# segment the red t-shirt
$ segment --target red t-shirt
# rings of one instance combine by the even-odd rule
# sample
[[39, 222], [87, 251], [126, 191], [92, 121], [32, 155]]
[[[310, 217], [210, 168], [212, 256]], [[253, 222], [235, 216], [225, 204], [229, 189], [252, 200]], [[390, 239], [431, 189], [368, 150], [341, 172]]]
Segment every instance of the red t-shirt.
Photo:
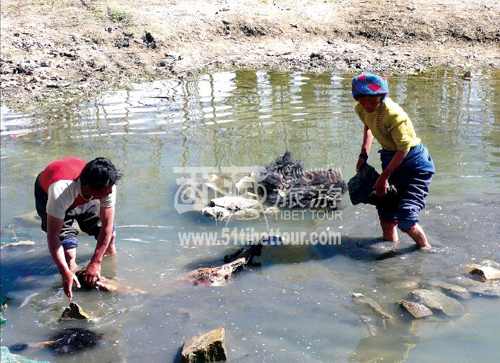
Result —
[[[49, 164], [42, 173], [40, 179], [40, 184], [43, 190], [49, 195], [49, 189], [52, 184], [61, 180], [67, 180], [76, 181], [80, 175], [87, 162], [78, 158], [72, 157], [67, 157]], [[79, 194], [70, 207], [71, 208], [88, 203], [89, 201], [85, 199]]]

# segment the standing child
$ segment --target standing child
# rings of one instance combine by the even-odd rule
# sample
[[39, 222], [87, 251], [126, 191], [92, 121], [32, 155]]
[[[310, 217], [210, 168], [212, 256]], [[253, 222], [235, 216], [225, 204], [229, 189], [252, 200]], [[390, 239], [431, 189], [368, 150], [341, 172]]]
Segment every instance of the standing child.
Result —
[[383, 232], [383, 238], [388, 241], [398, 242], [398, 236], [396, 226], [411, 237], [419, 247], [430, 247], [423, 229], [418, 223], [418, 214], [425, 206], [424, 198], [428, 195], [430, 182], [435, 171], [434, 163], [426, 147], [416, 135], [412, 122], [402, 108], [388, 97], [388, 85], [385, 78], [368, 73], [352, 78], [352, 95], [357, 102], [355, 110], [364, 125], [363, 146], [355, 169], [360, 169], [368, 158], [374, 136], [382, 147], [380, 151], [383, 171], [374, 186], [377, 196], [384, 196], [387, 192], [389, 182], [395, 185], [398, 191], [396, 207], [377, 207], [380, 222]]

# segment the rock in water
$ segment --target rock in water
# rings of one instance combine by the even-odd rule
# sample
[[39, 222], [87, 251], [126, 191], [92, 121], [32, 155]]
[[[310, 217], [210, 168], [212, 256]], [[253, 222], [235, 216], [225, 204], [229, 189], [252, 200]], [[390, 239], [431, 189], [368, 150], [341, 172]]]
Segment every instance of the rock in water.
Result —
[[233, 272], [241, 268], [248, 263], [248, 258], [243, 257], [235, 260], [235, 261], [216, 267], [203, 267], [191, 272], [189, 275], [189, 279], [196, 285], [224, 286], [230, 283]]
[[184, 343], [181, 356], [181, 363], [194, 363], [223, 361], [227, 361], [227, 356], [225, 344], [225, 331], [222, 327], [211, 331], [200, 336], [191, 338]]
[[394, 317], [389, 313], [383, 310], [379, 304], [371, 299], [360, 293], [352, 293], [351, 296], [356, 304], [363, 305], [367, 306], [377, 313], [379, 315], [384, 318], [390, 319], [394, 319]]
[[486, 296], [496, 297], [500, 297], [500, 281], [496, 280], [490, 280], [483, 282], [481, 282], [466, 278], [466, 279], [462, 278], [455, 281], [460, 285], [465, 287], [471, 293]]
[[373, 188], [380, 175], [371, 165], [365, 163], [353, 178], [350, 179], [348, 183], [348, 188], [351, 201], [354, 206], [361, 203], [376, 205], [391, 205], [395, 203], [397, 198], [397, 189], [392, 185], [390, 185], [386, 196], [382, 197], [377, 197]]
[[[117, 291], [117, 289], [116, 285], [111, 282], [112, 281], [106, 279], [103, 277], [101, 277], [101, 280], [97, 282], [97, 286], [96, 290], [104, 291], [109, 292], [113, 292]], [[94, 290], [94, 288], [90, 286], [87, 285], [84, 278], [85, 270], [80, 270], [75, 273], [80, 283], [82, 289], [89, 290]]]
[[60, 320], [73, 320], [86, 319], [90, 319], [90, 317], [78, 304], [74, 303], [70, 303], [70, 306], [64, 310], [63, 314], [60, 318]]
[[414, 317], [418, 319], [433, 315], [432, 311], [429, 308], [424, 305], [420, 303], [413, 302], [402, 300], [395, 303], [407, 311]]
[[439, 291], [423, 289], [418, 289], [411, 292], [411, 295], [415, 297], [420, 302], [432, 310], [435, 310], [444, 314], [449, 317], [457, 317], [463, 315], [465, 311], [464, 307], [456, 300], [447, 296]]
[[432, 281], [428, 283], [432, 287], [441, 289], [443, 291], [449, 295], [462, 299], [467, 299], [471, 298], [471, 296], [467, 289], [461, 286], [449, 283], [438, 281]]
[[103, 277], [96, 283], [96, 288], [91, 288], [93, 287], [87, 285], [84, 280], [84, 274], [85, 270], [80, 270], [75, 273], [81, 285], [82, 289], [87, 290], [96, 290], [108, 292], [128, 293], [135, 294], [140, 293], [138, 294], [144, 293], [144, 291], [128, 286], [122, 284], [118, 281], [114, 279], [107, 279]]
[[500, 270], [498, 270], [492, 267], [488, 266], [474, 266], [470, 269], [470, 273], [477, 276], [483, 281], [500, 279]]

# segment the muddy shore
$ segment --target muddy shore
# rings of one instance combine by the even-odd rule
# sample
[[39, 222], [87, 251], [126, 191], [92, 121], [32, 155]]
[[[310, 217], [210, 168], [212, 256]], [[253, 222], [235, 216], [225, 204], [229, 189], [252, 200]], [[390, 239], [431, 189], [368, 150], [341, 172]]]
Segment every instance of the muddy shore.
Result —
[[343, 0], [307, 1], [275, 0], [246, 1], [240, 0], [222, 1], [169, 1], [157, 2], [150, 0], [109, 1], [93, 0], [62, 0], [20, 1], [4, 0], [1, 9], [1, 48], [0, 63], [2, 104], [29, 112], [42, 105], [88, 97], [102, 90], [129, 87], [134, 82], [175, 77], [189, 77], [201, 72], [247, 68], [259, 68], [313, 72], [334, 71], [351, 72], [372, 71], [387, 74], [417, 73], [436, 67], [459, 68], [464, 71], [482, 68], [500, 68], [500, 1], [490, 0], [455, 1], [445, 0], [375, 0], [361, 1]]

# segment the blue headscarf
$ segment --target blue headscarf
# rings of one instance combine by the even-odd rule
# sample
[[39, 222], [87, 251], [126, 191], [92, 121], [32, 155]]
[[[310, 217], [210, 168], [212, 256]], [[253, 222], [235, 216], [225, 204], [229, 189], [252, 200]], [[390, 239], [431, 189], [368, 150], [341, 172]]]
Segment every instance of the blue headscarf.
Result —
[[355, 77], [352, 80], [352, 94], [354, 98], [367, 95], [381, 95], [385, 96], [389, 93], [387, 79], [370, 73], [366, 73]]

